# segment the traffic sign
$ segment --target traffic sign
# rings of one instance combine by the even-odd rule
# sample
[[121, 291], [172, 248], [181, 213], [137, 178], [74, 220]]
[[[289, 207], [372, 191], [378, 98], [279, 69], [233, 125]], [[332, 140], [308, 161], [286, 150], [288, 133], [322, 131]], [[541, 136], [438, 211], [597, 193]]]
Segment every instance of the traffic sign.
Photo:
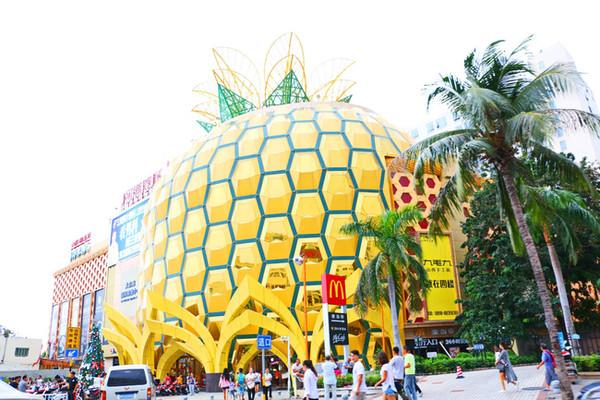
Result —
[[269, 335], [258, 335], [257, 338], [257, 348], [260, 350], [270, 350], [272, 346], [272, 337]]
[[71, 359], [76, 358], [79, 356], [79, 350], [77, 349], [66, 349], [65, 353], [67, 358]]

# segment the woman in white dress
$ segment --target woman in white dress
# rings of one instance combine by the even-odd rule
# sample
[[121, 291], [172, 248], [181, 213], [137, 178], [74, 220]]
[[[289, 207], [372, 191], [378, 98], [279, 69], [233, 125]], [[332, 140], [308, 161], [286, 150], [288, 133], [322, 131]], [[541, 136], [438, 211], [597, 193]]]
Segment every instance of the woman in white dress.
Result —
[[311, 360], [306, 360], [303, 362], [304, 378], [304, 382], [305, 396], [306, 400], [319, 400], [319, 394], [317, 386], [317, 372]]
[[379, 363], [381, 366], [380, 373], [381, 379], [374, 385], [377, 386], [381, 385], [383, 394], [382, 399], [385, 400], [395, 400], [397, 394], [394, 381], [392, 367], [389, 361], [388, 357], [386, 353], [382, 351], [379, 353], [378, 358]]

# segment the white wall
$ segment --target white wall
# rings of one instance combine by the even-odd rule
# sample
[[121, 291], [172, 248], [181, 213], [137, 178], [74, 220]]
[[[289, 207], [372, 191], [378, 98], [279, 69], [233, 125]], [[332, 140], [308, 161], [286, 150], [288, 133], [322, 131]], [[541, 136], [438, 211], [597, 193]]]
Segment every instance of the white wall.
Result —
[[[36, 339], [20, 337], [7, 337], [9, 338], [0, 337], [0, 371], [23, 370], [37, 369], [39, 367], [33, 365], [38, 359], [41, 353], [42, 343], [42, 339]], [[15, 354], [17, 348], [25, 348], [29, 349], [27, 357], [17, 357]], [[2, 363], [2, 357], [4, 357], [3, 361]]]

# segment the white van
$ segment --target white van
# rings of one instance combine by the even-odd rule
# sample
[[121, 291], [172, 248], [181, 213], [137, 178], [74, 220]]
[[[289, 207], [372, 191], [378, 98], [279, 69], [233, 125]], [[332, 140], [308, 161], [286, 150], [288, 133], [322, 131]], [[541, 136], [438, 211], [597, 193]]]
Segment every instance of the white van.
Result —
[[107, 373], [102, 390], [102, 400], [156, 400], [156, 390], [152, 374], [148, 366], [141, 364], [139, 365], [122, 365], [112, 367]]

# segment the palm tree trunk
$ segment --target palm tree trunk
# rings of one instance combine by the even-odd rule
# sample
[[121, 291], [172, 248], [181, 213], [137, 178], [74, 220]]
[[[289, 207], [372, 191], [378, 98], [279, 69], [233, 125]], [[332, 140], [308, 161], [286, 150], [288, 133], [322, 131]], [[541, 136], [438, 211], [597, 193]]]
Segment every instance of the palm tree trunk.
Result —
[[394, 346], [400, 347], [400, 354], [402, 354], [402, 344], [400, 338], [400, 334], [399, 327], [397, 306], [396, 302], [395, 283], [392, 274], [388, 273], [387, 276], [387, 280], [388, 292], [390, 308], [392, 323]]
[[518, 227], [522, 239], [524, 243], [531, 266], [544, 312], [544, 320], [549, 336], [550, 343], [555, 356], [558, 367], [557, 375], [559, 379], [561, 392], [561, 398], [565, 400], [574, 400], [573, 393], [567, 376], [564, 359], [562, 356], [557, 338], [557, 324], [553, 314], [551, 301], [544, 274], [538, 252], [526, 221], [512, 174], [499, 168], [500, 174], [505, 186]]
[[573, 355], [580, 355], [579, 341], [573, 339], [573, 335], [576, 333], [570, 308], [569, 299], [565, 284], [559, 259], [554, 246], [551, 240], [550, 235], [546, 226], [544, 226], [544, 239], [549, 253], [550, 259], [554, 274], [563, 315], [565, 327], [569, 341], [572, 346], [573, 351]]

